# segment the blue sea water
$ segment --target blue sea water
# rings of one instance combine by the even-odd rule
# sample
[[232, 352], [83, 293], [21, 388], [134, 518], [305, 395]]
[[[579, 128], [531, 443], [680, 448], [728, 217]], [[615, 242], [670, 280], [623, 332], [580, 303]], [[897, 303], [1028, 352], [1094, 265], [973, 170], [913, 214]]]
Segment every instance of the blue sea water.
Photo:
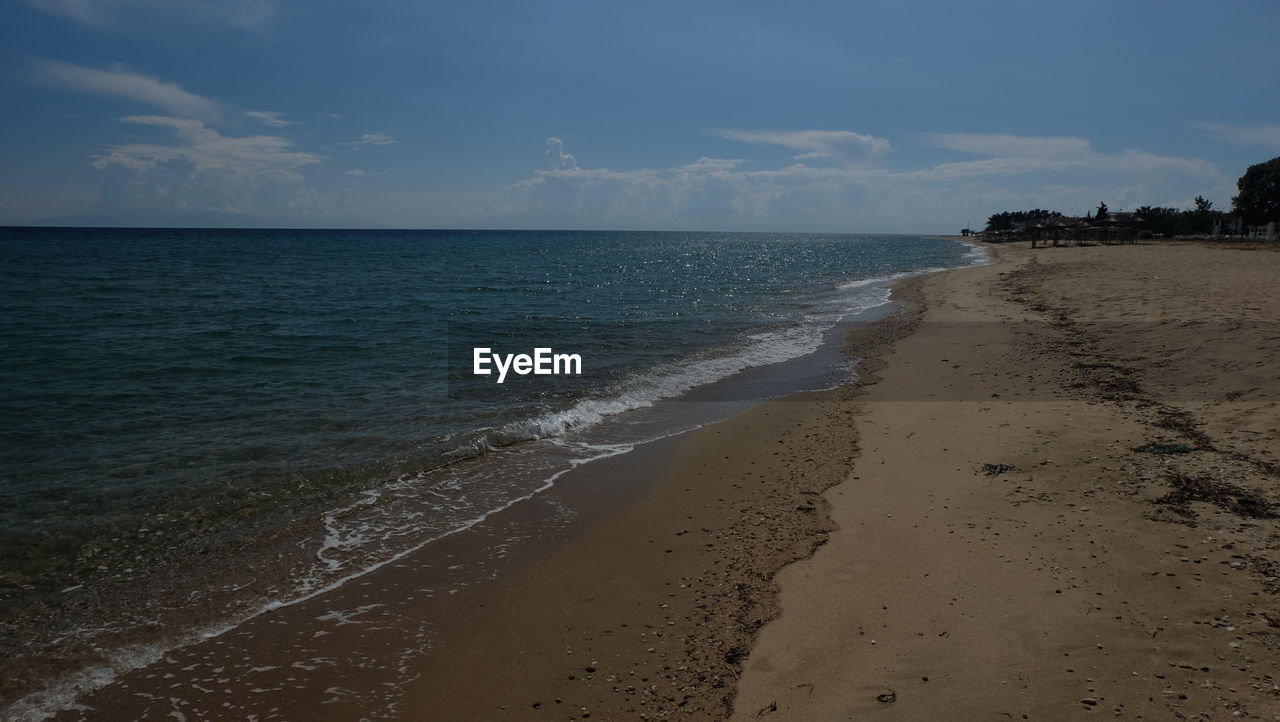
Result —
[[[731, 376], [815, 353], [840, 321], [886, 303], [891, 278], [978, 262], [970, 245], [922, 236], [673, 232], [181, 230], [0, 228], [0, 621], [0, 640], [12, 655], [31, 655], [78, 629], [102, 629], [76, 616], [111, 607], [112, 591], [190, 572], [205, 556], [260, 543], [285, 529], [312, 529], [302, 556], [257, 604], [287, 601], [318, 592], [549, 487], [565, 469], [680, 430], [699, 414], [655, 414]], [[584, 357], [582, 377], [511, 377], [501, 386], [470, 373], [471, 351], [477, 344], [524, 354], [541, 345]], [[113, 617], [115, 631], [162, 613], [144, 609]]]

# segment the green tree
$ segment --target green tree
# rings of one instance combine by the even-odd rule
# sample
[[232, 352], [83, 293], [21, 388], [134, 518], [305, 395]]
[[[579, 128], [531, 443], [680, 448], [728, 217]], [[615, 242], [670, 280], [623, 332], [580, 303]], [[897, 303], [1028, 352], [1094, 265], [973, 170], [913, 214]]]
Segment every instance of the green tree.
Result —
[[1240, 193], [1233, 198], [1233, 208], [1247, 223], [1260, 224], [1280, 220], [1280, 156], [1263, 163], [1250, 166], [1236, 184]]
[[1170, 237], [1177, 235], [1183, 232], [1184, 225], [1182, 221], [1183, 212], [1175, 208], [1167, 207], [1161, 207], [1141, 206], [1134, 211], [1135, 216], [1143, 220], [1145, 224], [1144, 229], [1154, 234]]
[[1107, 217], [1109, 209], [1105, 202], [1100, 202], [1095, 217], [1097, 219], [1102, 219]]
[[986, 229], [988, 232], [1000, 230], [1013, 230], [1040, 223], [1051, 222], [1062, 217], [1061, 212], [1042, 209], [1034, 209], [1029, 211], [1007, 211], [991, 215], [988, 220]]
[[1224, 214], [1212, 209], [1212, 202], [1198, 195], [1194, 200], [1194, 209], [1184, 212], [1183, 232], [1188, 233], [1203, 234], [1212, 233], [1216, 221]]

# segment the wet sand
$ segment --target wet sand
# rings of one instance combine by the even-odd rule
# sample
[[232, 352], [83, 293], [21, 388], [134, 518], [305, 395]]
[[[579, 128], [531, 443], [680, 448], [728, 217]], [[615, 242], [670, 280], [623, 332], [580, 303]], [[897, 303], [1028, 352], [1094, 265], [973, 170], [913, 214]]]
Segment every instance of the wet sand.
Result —
[[[630, 719], [675, 716], [724, 717], [752, 632], [774, 614], [770, 577], [783, 564], [808, 555], [826, 529], [826, 509], [818, 493], [847, 474], [853, 451], [850, 419], [841, 417], [843, 404], [812, 395], [768, 404], [695, 433], [676, 450], [654, 489], [634, 506], [558, 549], [544, 562], [526, 570], [483, 610], [460, 620], [430, 658], [423, 677], [411, 688], [406, 707], [438, 719], [552, 719], [577, 718]], [[807, 472], [809, 459], [839, 457]]]

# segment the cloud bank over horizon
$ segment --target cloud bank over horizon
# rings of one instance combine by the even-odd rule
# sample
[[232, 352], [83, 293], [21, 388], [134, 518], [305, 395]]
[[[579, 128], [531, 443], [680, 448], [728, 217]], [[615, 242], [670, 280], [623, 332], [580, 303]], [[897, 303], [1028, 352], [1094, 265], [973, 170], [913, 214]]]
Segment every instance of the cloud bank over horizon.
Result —
[[[1189, 207], [1194, 195], [1230, 191], [1231, 181], [1204, 159], [1161, 156], [1134, 149], [1108, 155], [1095, 150], [1087, 138], [968, 133], [928, 134], [902, 141], [960, 152], [976, 158], [911, 168], [888, 168], [882, 161], [897, 146], [887, 139], [851, 131], [710, 131], [714, 135], [752, 145], [772, 145], [801, 152], [786, 166], [768, 167], [744, 158], [703, 157], [674, 167], [618, 170], [581, 164], [562, 139], [549, 136], [544, 143], [547, 166], [490, 193], [479, 193], [472, 206], [417, 204], [430, 214], [414, 218], [403, 193], [392, 207], [375, 197], [353, 197], [359, 181], [385, 174], [357, 169], [342, 171], [357, 182], [332, 195], [312, 187], [305, 169], [324, 163], [328, 156], [296, 149], [289, 139], [276, 135], [225, 135], [198, 119], [156, 115], [120, 117], [120, 123], [166, 129], [176, 142], [111, 144], [97, 153], [88, 164], [99, 171], [116, 171], [110, 202], [114, 207], [224, 212], [257, 218], [276, 216], [300, 225], [353, 213], [362, 218], [389, 216], [392, 225], [410, 227], [444, 226], [606, 228], [702, 228], [889, 232], [915, 230], [930, 232], [983, 222], [990, 209], [1045, 207], [1080, 213], [1104, 199], [1116, 209], [1145, 204]], [[366, 133], [338, 144], [354, 152], [398, 143], [386, 133]], [[244, 113], [277, 130], [296, 124], [270, 112]], [[1034, 185], [1021, 182], [1028, 175], [1040, 180]]]
[[[787, 167], [759, 168], [745, 160], [703, 157], [681, 166], [618, 171], [581, 165], [558, 137], [546, 140], [552, 169], [534, 171], [531, 176], [505, 187], [501, 200], [488, 209], [488, 216], [515, 225], [552, 217], [570, 219], [572, 227], [642, 227], [647, 222], [663, 228], [702, 227], [708, 218], [732, 229], [749, 228], [868, 231], [958, 229], [960, 224], [984, 222], [989, 209], [1046, 207], [1082, 213], [1102, 199], [1118, 208], [1149, 204], [1188, 207], [1196, 194], [1227, 190], [1231, 183], [1211, 162], [1195, 158], [1166, 157], [1134, 149], [1112, 154], [1097, 152], [1086, 138], [964, 133], [923, 136], [922, 143], [984, 157], [911, 169], [871, 168], [860, 162], [813, 166], [799, 161], [808, 158], [830, 159], [836, 146], [855, 147], [858, 161], [885, 157], [894, 146], [889, 140], [851, 131], [717, 131], [716, 135], [753, 144], [771, 144], [805, 152]], [[1031, 175], [1053, 182], [1029, 187], [1016, 177]]]

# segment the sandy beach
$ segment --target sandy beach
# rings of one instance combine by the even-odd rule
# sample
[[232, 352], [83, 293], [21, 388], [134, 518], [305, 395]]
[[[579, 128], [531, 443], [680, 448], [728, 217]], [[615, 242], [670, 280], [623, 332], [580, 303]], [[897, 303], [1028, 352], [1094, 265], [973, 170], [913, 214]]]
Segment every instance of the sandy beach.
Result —
[[735, 702], [735, 719], [854, 719], [869, 716], [898, 719], [1067, 719], [1088, 713], [1150, 719], [1277, 718], [1280, 708], [1276, 679], [1280, 634], [1277, 526], [1277, 382], [1273, 364], [1280, 349], [1274, 288], [1280, 253], [1178, 244], [1052, 249], [1000, 248], [997, 265], [927, 277], [920, 288], [927, 304], [920, 330], [885, 353], [879, 377], [856, 403], [860, 456], [849, 479], [827, 492], [836, 531], [814, 556], [779, 574], [782, 616], [764, 628], [747, 660]]
[[932, 719], [1066, 719], [1088, 714], [1151, 719], [1280, 716], [1280, 557], [1277, 431], [1280, 302], [1272, 295], [1280, 254], [1269, 250], [1178, 243], [1047, 249], [992, 247], [993, 264], [903, 281], [894, 289], [900, 312], [862, 328], [848, 340], [862, 379], [841, 388], [768, 401], [734, 417], [573, 471], [549, 493], [312, 600], [262, 615], [216, 638], [182, 647], [83, 698], [59, 718], [136, 719], [165, 717], [354, 719], [393, 694], [392, 713], [407, 719]]

